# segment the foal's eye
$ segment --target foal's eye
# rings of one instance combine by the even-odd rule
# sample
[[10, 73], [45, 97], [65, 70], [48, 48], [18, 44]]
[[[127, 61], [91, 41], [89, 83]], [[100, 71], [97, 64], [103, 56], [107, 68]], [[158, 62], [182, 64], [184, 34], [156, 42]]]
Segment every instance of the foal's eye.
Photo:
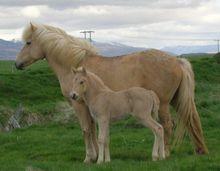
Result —
[[83, 81], [80, 81], [80, 84], [83, 84]]
[[32, 43], [30, 42], [26, 42], [27, 45], [30, 45]]

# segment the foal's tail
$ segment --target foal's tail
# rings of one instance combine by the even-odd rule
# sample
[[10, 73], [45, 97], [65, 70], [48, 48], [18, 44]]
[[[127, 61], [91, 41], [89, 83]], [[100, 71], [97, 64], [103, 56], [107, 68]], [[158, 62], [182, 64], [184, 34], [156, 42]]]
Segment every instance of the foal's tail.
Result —
[[158, 120], [158, 114], [160, 102], [158, 97], [155, 92], [151, 91], [151, 94], [153, 99], [153, 103], [152, 116], [155, 120]]
[[193, 140], [196, 147], [197, 147], [196, 152], [201, 154], [202, 153], [208, 153], [208, 150], [205, 144], [199, 115], [196, 109], [195, 103], [194, 100], [194, 89], [195, 85], [194, 80], [194, 74], [190, 63], [185, 59], [177, 59], [179, 60], [182, 71], [182, 80], [178, 89], [178, 91], [176, 97], [174, 101], [174, 105], [176, 109], [179, 118], [176, 131], [174, 143], [175, 144], [182, 141], [184, 135], [187, 128]]

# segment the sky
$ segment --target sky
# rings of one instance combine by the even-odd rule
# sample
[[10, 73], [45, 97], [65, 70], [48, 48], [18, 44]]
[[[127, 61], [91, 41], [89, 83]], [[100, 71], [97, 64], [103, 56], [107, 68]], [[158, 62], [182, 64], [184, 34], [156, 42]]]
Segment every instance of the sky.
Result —
[[103, 42], [116, 42], [134, 46], [153, 48], [160, 48], [166, 46], [189, 45], [215, 44], [215, 41], [208, 41], [205, 39], [220, 39], [220, 0], [105, 0], [20, 0], [0, 0], [0, 38], [8, 40], [17, 39], [21, 39], [22, 30], [30, 21], [33, 22], [51, 25], [62, 28], [70, 34], [79, 37], [84, 37], [79, 31], [86, 30], [94, 30], [93, 40]]

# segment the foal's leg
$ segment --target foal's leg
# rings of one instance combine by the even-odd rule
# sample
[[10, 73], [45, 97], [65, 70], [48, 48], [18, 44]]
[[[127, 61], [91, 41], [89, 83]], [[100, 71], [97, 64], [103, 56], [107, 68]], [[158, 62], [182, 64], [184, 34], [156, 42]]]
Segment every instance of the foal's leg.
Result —
[[86, 105], [83, 103], [79, 103], [75, 101], [71, 100], [71, 103], [74, 108], [75, 112], [76, 110], [77, 117], [79, 121], [81, 128], [83, 132], [83, 135], [86, 148], [86, 156], [84, 161], [85, 163], [89, 163], [96, 160], [97, 158], [98, 151], [96, 151], [97, 141], [93, 136], [92, 133], [92, 126], [94, 123], [92, 119], [88, 109]]
[[109, 141], [110, 137], [108, 135], [107, 140], [105, 146], [104, 152], [105, 154], [104, 158], [105, 162], [110, 162], [110, 154], [109, 147], [109, 143], [110, 139]]
[[141, 120], [140, 120], [143, 124], [145, 126], [150, 128], [154, 134], [155, 136], [155, 140], [152, 153], [152, 157], [153, 161], [154, 161], [158, 160], [158, 156], [160, 159], [164, 159], [165, 157], [164, 147], [163, 132], [163, 127], [157, 122], [152, 118], [150, 113], [144, 113], [141, 115], [139, 115]]
[[94, 145], [95, 150], [96, 154], [96, 158], [97, 160], [98, 152], [98, 145], [96, 131], [96, 123], [92, 118], [92, 124], [91, 128], [93, 129], [91, 129], [92, 133], [91, 131], [92, 135], [92, 142]]
[[109, 131], [109, 123], [106, 121], [102, 119], [103, 120], [99, 119], [101, 120], [98, 120], [99, 131], [98, 140], [99, 153], [98, 157], [97, 164], [99, 164], [103, 162], [104, 162], [105, 156], [105, 145], [106, 147]]
[[151, 131], [153, 132], [155, 139], [154, 137], [154, 141], [152, 153], [152, 157], [153, 161], [155, 161], [159, 158], [158, 149], [159, 149], [158, 138], [155, 132], [154, 131], [154, 130]]
[[159, 115], [160, 121], [164, 129], [164, 134], [165, 150], [165, 154], [167, 158], [170, 154], [170, 141], [172, 133], [172, 124], [171, 115], [169, 109], [169, 104], [167, 103], [162, 103], [160, 104]]

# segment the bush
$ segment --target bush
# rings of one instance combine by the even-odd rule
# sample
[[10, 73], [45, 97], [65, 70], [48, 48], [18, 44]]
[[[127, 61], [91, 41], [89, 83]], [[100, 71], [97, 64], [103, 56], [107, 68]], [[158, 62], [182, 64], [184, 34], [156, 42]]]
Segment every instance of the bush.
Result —
[[217, 62], [218, 63], [220, 64], [220, 52], [218, 53], [213, 56]]

